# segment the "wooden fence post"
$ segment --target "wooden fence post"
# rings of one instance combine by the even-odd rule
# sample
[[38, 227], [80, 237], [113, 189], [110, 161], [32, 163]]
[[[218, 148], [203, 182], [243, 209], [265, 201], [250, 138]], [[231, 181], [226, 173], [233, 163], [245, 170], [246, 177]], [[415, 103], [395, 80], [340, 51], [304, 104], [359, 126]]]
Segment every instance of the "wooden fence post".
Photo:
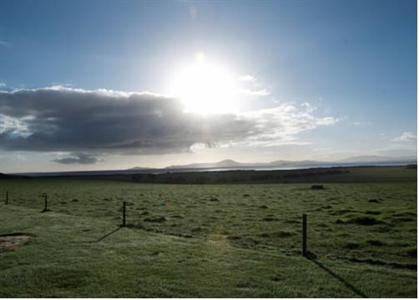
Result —
[[5, 205], [7, 205], [9, 201], [9, 196], [8, 191], [6, 191], [5, 200]]
[[302, 219], [303, 223], [302, 224], [302, 252], [303, 256], [307, 257], [307, 215], [305, 214], [303, 214]]
[[43, 212], [49, 211], [48, 210], [48, 200], [47, 202], [48, 195], [45, 193], [42, 194], [42, 195], [44, 198], [44, 207]]
[[122, 210], [123, 215], [122, 218], [122, 227], [125, 227], [126, 225], [126, 203], [124, 200]]

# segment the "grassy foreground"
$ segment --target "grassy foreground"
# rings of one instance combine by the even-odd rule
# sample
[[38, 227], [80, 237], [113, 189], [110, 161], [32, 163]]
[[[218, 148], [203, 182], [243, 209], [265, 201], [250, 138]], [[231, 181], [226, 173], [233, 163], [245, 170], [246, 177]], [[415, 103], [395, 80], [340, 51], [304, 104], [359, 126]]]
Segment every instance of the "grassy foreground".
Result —
[[[9, 205], [0, 204], [0, 234], [24, 233], [31, 237], [29, 243], [0, 253], [0, 297], [362, 297], [416, 297], [417, 264], [416, 251], [416, 171], [399, 168], [358, 170], [345, 175], [349, 183], [324, 183], [325, 190], [310, 190], [311, 184], [183, 185], [146, 184], [106, 181], [58, 179], [0, 180], [0, 196], [9, 191]], [[309, 221], [309, 248], [318, 258], [310, 260], [301, 256], [301, 213], [307, 213]], [[128, 201], [128, 228], [120, 228], [122, 201]], [[48, 192], [50, 212], [42, 213], [43, 201], [39, 195]], [[357, 182], [354, 178], [387, 178], [369, 183]]]

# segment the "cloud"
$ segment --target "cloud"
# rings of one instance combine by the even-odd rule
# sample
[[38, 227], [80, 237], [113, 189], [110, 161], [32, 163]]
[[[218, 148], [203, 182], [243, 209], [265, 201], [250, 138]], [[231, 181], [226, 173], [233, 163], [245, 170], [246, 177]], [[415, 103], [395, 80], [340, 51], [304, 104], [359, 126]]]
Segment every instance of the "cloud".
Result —
[[15, 118], [0, 114], [0, 135], [4, 133], [4, 134], [8, 134], [9, 136], [13, 138], [22, 137], [26, 137], [30, 135], [31, 134], [25, 122], [26, 121], [31, 119], [30, 115], [25, 117], [18, 119], [20, 118]]
[[207, 144], [201, 143], [196, 143], [190, 146], [190, 151], [194, 153], [204, 150], [211, 147], [212, 146]]
[[271, 94], [269, 90], [262, 85], [255, 77], [248, 74], [239, 77], [238, 79], [242, 84], [243, 88], [241, 88], [239, 92], [245, 95], [260, 97], [268, 96]]
[[392, 141], [397, 142], [405, 142], [403, 143], [410, 142], [416, 142], [417, 137], [416, 134], [415, 134], [411, 132], [403, 132], [401, 135], [393, 139], [392, 140]]
[[255, 82], [256, 80], [256, 78], [250, 75], [246, 74], [246, 75], [241, 76], [237, 79], [239, 79], [239, 81], [250, 82]]
[[[93, 162], [92, 155], [100, 153], [149, 154], [188, 152], [195, 149], [194, 145], [219, 145], [237, 143], [252, 145], [289, 142], [295, 140], [298, 133], [303, 131], [334, 124], [338, 120], [332, 117], [317, 117], [312, 107], [284, 104], [273, 108], [242, 113], [203, 115], [185, 112], [180, 100], [152, 93], [129, 92], [108, 90], [87, 90], [58, 86], [45, 88], [8, 91], [0, 91], [0, 147], [4, 150], [14, 150], [48, 152], [74, 152], [72, 156], [54, 161], [62, 163], [82, 163], [88, 161]], [[88, 152], [91, 156], [77, 155]]]
[[270, 94], [270, 92], [266, 89], [260, 89], [254, 90], [248, 89], [244, 89], [240, 91], [245, 94], [247, 94], [253, 96], [269, 96]]
[[98, 162], [100, 160], [95, 156], [90, 154], [82, 153], [74, 153], [67, 157], [54, 159], [53, 161], [57, 163], [64, 164], [94, 164]]
[[[319, 117], [314, 114], [316, 108], [306, 103], [304, 103], [299, 106], [291, 104], [285, 104], [273, 108], [258, 110], [244, 114], [246, 118], [253, 121], [253, 123], [258, 130], [258, 134], [248, 137], [244, 143], [254, 146], [275, 146], [293, 143], [294, 144], [307, 144], [304, 142], [296, 142], [298, 133], [309, 130], [312, 130], [320, 126], [328, 126], [337, 123], [340, 119], [333, 117]], [[238, 143], [243, 144], [242, 140]]]

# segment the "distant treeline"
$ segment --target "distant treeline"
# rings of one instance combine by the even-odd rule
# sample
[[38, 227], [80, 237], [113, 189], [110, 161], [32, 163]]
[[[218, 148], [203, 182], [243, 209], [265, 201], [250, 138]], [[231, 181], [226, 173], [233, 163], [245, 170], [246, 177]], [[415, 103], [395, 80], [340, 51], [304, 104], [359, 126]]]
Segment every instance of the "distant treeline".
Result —
[[234, 183], [275, 183], [298, 182], [314, 182], [320, 180], [327, 176], [345, 174], [350, 172], [348, 170], [339, 168], [329, 168], [326, 169], [285, 170], [265, 171], [244, 170], [228, 171], [219, 171], [176, 173], [146, 174], [136, 174], [131, 176], [132, 181], [144, 183], [160, 183], [183, 184], [211, 184]]
[[31, 177], [19, 175], [10, 175], [2, 173], [0, 173], [0, 179], [27, 179]]

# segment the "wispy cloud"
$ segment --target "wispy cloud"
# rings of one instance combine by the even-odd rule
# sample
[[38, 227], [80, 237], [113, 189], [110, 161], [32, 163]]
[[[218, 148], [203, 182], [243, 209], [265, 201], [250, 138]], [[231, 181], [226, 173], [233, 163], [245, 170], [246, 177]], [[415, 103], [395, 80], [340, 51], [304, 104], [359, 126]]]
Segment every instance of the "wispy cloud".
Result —
[[244, 89], [240, 91], [242, 92], [242, 93], [253, 96], [269, 96], [270, 94], [270, 92], [269, 91], [265, 89], [253, 90], [248, 89]]
[[271, 94], [269, 90], [260, 83], [254, 76], [247, 74], [239, 77], [238, 80], [241, 84], [239, 85], [242, 87], [239, 92], [245, 95], [261, 97], [268, 96]]
[[243, 75], [238, 78], [239, 81], [248, 82], [255, 82], [256, 80], [256, 78], [250, 75], [246, 74], [247, 75]]
[[7, 41], [3, 40], [0, 40], [0, 47], [10, 47], [11, 45], [11, 43]]
[[297, 135], [303, 131], [312, 130], [321, 126], [328, 126], [333, 125], [339, 121], [339, 118], [328, 116], [318, 116], [315, 114], [316, 108], [306, 103], [304, 103], [298, 106], [293, 104], [283, 104], [274, 108], [264, 109], [246, 113], [246, 117], [254, 121], [255, 127], [259, 129], [259, 134], [251, 136], [246, 141], [240, 141], [241, 145], [264, 146], [273, 146], [293, 143], [294, 144], [307, 144], [303, 141], [297, 141]]
[[392, 139], [393, 142], [400, 142], [405, 143], [412, 142], [416, 142], [417, 138], [416, 134], [415, 134], [411, 132], [405, 131], [407, 132], [404, 132], [399, 136]]

